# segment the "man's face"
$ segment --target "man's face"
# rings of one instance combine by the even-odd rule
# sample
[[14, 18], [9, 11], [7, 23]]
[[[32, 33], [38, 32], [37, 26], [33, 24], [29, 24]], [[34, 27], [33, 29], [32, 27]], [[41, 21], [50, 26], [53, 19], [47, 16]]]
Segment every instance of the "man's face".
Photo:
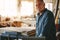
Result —
[[40, 2], [41, 1], [36, 0], [36, 7], [38, 11], [42, 12], [43, 11], [45, 7], [44, 3]]

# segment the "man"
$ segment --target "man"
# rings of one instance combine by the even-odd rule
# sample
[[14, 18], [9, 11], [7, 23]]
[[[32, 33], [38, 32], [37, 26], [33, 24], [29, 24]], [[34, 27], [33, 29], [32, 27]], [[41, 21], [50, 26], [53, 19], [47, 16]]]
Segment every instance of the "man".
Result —
[[54, 17], [52, 12], [45, 8], [45, 4], [43, 0], [36, 0], [36, 6], [38, 11], [36, 19], [36, 36], [39, 37], [45, 36], [46, 38], [46, 40], [56, 40], [56, 30]]

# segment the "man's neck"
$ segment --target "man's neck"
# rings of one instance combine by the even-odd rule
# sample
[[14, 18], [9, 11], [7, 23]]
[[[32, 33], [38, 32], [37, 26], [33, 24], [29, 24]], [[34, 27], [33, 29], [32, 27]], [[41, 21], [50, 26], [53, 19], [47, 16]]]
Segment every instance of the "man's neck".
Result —
[[42, 10], [43, 11], [39, 12], [41, 16], [45, 10], [46, 9]]
[[42, 13], [39, 14], [42, 15]]

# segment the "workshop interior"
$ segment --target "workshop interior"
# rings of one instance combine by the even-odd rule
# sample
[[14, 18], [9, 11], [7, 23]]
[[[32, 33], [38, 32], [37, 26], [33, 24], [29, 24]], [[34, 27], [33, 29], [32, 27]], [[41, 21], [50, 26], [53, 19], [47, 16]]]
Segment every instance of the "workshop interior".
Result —
[[[45, 40], [45, 37], [44, 37], [39, 38], [35, 37], [36, 32], [35, 34], [36, 30], [36, 15], [37, 11], [36, 6], [36, 0], [0, 0], [0, 40]], [[60, 0], [44, 0], [45, 4], [45, 8], [46, 8], [52, 11], [54, 15], [55, 19], [56, 32], [56, 36], [57, 40], [60, 40], [60, 15], [59, 17], [60, 13]]]

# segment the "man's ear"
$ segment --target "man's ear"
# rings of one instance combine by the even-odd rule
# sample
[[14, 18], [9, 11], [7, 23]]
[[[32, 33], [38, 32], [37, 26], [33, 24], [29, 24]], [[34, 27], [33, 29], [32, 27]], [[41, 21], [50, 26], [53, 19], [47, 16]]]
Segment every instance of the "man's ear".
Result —
[[45, 3], [42, 4], [45, 6]]

